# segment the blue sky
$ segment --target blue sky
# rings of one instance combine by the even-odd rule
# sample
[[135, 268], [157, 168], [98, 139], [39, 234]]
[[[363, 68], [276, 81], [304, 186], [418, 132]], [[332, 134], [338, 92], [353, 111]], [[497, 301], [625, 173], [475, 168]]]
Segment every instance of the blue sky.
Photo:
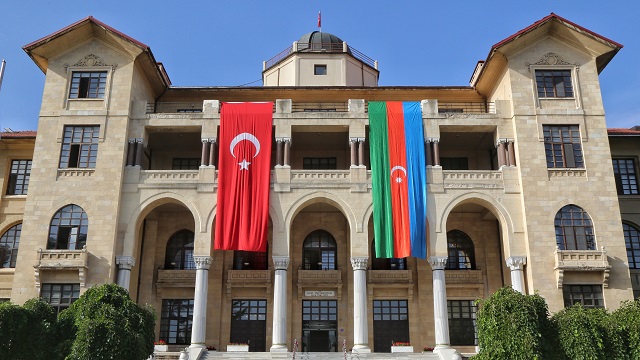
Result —
[[553, 12], [625, 46], [600, 75], [608, 127], [629, 127], [640, 124], [640, 71], [637, 66], [640, 61], [640, 2], [633, 0], [604, 2], [591, 0], [489, 1], [358, 1], [354, 0], [330, 1], [305, 0], [287, 1], [220, 1], [56, 0], [5, 0], [0, 11], [0, 57], [8, 61], [0, 95], [0, 129], [36, 130], [45, 76], [24, 52], [21, 47], [90, 15], [150, 46], [157, 60], [163, 62], [175, 86], [237, 86], [261, 79], [262, 63], [288, 46], [303, 34], [317, 29], [317, 11], [322, 10], [322, 30], [337, 35], [352, 46], [379, 62], [381, 85], [413, 85], [422, 86], [467, 85], [477, 60], [485, 59], [492, 45]]

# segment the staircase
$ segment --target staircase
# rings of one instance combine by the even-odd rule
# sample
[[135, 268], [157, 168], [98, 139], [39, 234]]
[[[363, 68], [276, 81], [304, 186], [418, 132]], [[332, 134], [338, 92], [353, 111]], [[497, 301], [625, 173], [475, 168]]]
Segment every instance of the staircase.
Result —
[[[296, 353], [295, 360], [374, 360], [378, 359], [393, 360], [440, 360], [439, 355], [432, 353], [368, 353], [364, 354], [352, 353], [347, 353], [345, 359], [345, 354], [341, 352], [320, 353], [315, 352], [313, 353]], [[293, 359], [293, 353], [248, 352], [225, 352], [205, 351], [198, 360], [214, 360], [218, 359], [223, 360], [266, 360], [277, 359], [288, 360]], [[154, 360], [179, 360], [180, 352], [162, 352], [155, 354]]]

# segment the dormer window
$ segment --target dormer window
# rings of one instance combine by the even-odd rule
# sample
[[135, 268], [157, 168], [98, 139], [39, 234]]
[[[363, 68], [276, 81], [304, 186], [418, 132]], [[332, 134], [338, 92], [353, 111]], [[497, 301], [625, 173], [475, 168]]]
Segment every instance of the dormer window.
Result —
[[314, 66], [314, 75], [327, 75], [327, 65], [322, 64], [322, 65], [317, 64], [315, 65]]
[[69, 96], [70, 99], [88, 98], [93, 99], [103, 99], [105, 94], [107, 75], [107, 71], [74, 71], [72, 74]]
[[571, 70], [567, 69], [563, 70], [535, 70], [538, 98], [570, 98], [574, 97], [574, 93], [572, 85]]

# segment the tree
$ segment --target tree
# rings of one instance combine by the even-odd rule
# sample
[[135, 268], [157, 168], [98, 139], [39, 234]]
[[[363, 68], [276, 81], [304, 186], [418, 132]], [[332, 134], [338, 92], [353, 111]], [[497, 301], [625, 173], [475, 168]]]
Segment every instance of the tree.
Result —
[[59, 327], [62, 331], [62, 336], [66, 336], [61, 351], [68, 352], [67, 360], [145, 360], [153, 353], [155, 318], [152, 308], [140, 306], [130, 299], [128, 292], [123, 288], [115, 284], [105, 284], [100, 286], [95, 286], [86, 291], [70, 308], [62, 312], [59, 317]]

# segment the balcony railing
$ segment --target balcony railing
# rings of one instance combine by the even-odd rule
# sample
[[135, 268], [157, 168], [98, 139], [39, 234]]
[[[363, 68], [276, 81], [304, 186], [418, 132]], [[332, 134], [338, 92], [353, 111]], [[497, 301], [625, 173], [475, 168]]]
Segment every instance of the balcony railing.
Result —
[[556, 249], [555, 254], [555, 267], [557, 278], [557, 287], [561, 288], [564, 281], [564, 276], [566, 271], [577, 272], [602, 272], [602, 281], [604, 288], [608, 287], [608, 283], [609, 271], [611, 267], [608, 261], [608, 258], [604, 249], [598, 250], [564, 250]]
[[447, 285], [454, 284], [482, 284], [484, 283], [482, 270], [446, 270], [445, 273], [445, 280]]
[[304, 288], [310, 288], [315, 290], [320, 289], [335, 289], [339, 300], [341, 296], [342, 285], [341, 270], [306, 270], [298, 269], [298, 298], [301, 299], [304, 294]]
[[442, 173], [443, 177], [444, 187], [453, 189], [458, 188], [464, 189], [479, 188], [495, 189], [504, 188], [503, 175], [502, 171], [484, 170], [443, 170]]
[[237, 287], [259, 287], [266, 288], [268, 293], [271, 290], [272, 286], [271, 270], [227, 270], [227, 291], [228, 295], [231, 295], [232, 288]]
[[[344, 52], [344, 43], [295, 43], [296, 50], [293, 45], [288, 47], [265, 62], [264, 64], [265, 70], [275, 65], [287, 57], [293, 52], [322, 52], [339, 53]], [[347, 46], [348, 52], [354, 57], [372, 68], [376, 68], [376, 64], [374, 60], [364, 54], [351, 46]]]
[[167, 288], [195, 288], [196, 270], [188, 270], [158, 269], [156, 285], [158, 293], [161, 295], [162, 291]]
[[77, 270], [79, 275], [79, 282], [81, 287], [84, 287], [86, 283], [86, 271], [88, 267], [88, 253], [85, 246], [83, 249], [79, 250], [55, 249], [46, 250], [40, 249], [38, 251], [37, 262], [34, 266], [35, 271], [36, 285], [38, 288], [40, 285], [40, 279], [41, 271], [46, 270]]
[[291, 170], [291, 182], [301, 182], [312, 183], [317, 181], [326, 184], [327, 182], [346, 183], [350, 181], [350, 170]]
[[176, 184], [178, 183], [183, 184], [190, 184], [192, 185], [197, 184], [199, 176], [199, 171], [195, 170], [140, 170], [140, 184], [153, 185]]
[[496, 114], [495, 103], [491, 102], [438, 102], [438, 113], [451, 113], [453, 114], [457, 113], [480, 114], [486, 114], [484, 113], [492, 114]]
[[203, 102], [159, 102], [157, 103], [147, 103], [146, 112], [147, 114], [162, 113], [201, 113], [203, 110]]
[[371, 284], [383, 285], [402, 284], [409, 284], [413, 283], [412, 276], [412, 270], [369, 270], [367, 276], [368, 274], [368, 283]]
[[348, 102], [292, 102], [292, 112], [348, 112]]

